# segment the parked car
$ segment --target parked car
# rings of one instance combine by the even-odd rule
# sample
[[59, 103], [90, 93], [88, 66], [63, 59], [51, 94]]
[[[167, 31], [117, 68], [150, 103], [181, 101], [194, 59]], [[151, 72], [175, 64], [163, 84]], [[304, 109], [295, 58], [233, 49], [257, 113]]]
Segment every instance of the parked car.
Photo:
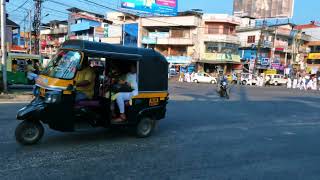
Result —
[[175, 68], [170, 68], [168, 74], [168, 78], [173, 77], [177, 75], [178, 75], [178, 73]]
[[193, 81], [191, 82], [202, 83], [209, 83], [216, 84], [217, 82], [217, 78], [213, 77], [210, 75], [206, 73], [195, 73], [191, 80]]
[[[242, 73], [241, 76], [241, 81], [242, 85], [256, 85], [257, 83], [257, 76], [249, 73]], [[252, 77], [253, 78], [250, 78], [250, 74]]]
[[287, 84], [287, 80], [283, 75], [277, 74], [272, 74], [274, 75], [269, 75], [271, 78], [270, 84], [273, 85], [277, 86], [279, 85], [283, 85]]

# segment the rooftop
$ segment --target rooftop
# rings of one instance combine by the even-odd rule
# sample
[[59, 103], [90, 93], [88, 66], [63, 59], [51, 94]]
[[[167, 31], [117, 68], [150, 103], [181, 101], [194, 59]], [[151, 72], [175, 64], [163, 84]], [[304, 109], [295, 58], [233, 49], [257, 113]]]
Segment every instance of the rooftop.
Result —
[[320, 24], [318, 22], [312, 21], [308, 24], [299, 25], [295, 26], [295, 29], [299, 30], [308, 29], [315, 28], [319, 28], [320, 26], [319, 27]]

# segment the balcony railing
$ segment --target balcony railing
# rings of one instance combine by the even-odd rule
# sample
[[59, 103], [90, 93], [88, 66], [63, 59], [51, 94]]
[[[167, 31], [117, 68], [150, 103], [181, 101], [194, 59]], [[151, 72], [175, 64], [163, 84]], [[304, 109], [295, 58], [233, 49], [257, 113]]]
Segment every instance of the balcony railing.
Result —
[[150, 44], [167, 45], [193, 45], [194, 43], [193, 39], [191, 38], [177, 38], [167, 37], [169, 38], [161, 37], [152, 37], [146, 36], [142, 38], [142, 43], [145, 44]]
[[210, 42], [223, 42], [236, 44], [240, 44], [240, 42], [239, 37], [231, 35], [217, 34], [205, 34], [203, 39], [205, 40], [203, 41]]

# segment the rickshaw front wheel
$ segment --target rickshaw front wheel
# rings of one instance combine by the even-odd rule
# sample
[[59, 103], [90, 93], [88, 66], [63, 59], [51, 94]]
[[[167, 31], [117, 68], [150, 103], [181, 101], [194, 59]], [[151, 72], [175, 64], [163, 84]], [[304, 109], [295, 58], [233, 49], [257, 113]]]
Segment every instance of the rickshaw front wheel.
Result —
[[139, 122], [136, 127], [136, 133], [137, 137], [142, 138], [148, 137], [152, 134], [156, 124], [156, 121], [148, 117], [143, 117]]
[[25, 120], [18, 125], [15, 131], [15, 137], [17, 142], [23, 145], [31, 145], [35, 144], [43, 137], [44, 133], [44, 128], [40, 122], [29, 121]]

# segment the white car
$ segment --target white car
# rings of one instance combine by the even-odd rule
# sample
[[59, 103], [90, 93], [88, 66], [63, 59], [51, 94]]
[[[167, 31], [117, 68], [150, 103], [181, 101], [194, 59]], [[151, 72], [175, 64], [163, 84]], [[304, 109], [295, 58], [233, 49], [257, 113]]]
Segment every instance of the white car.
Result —
[[[256, 85], [257, 83], [257, 77], [255, 75], [247, 73], [242, 73], [241, 76], [241, 83], [244, 85]], [[250, 78], [249, 76], [251, 75], [252, 77]]]
[[270, 84], [273, 85], [277, 86], [279, 85], [283, 85], [287, 84], [287, 79], [284, 79], [286, 78], [282, 75], [278, 74], [275, 74], [271, 75], [267, 75], [271, 77]]
[[208, 83], [215, 84], [217, 83], [217, 79], [206, 73], [195, 73], [191, 80], [193, 81], [191, 82], [200, 83]]

